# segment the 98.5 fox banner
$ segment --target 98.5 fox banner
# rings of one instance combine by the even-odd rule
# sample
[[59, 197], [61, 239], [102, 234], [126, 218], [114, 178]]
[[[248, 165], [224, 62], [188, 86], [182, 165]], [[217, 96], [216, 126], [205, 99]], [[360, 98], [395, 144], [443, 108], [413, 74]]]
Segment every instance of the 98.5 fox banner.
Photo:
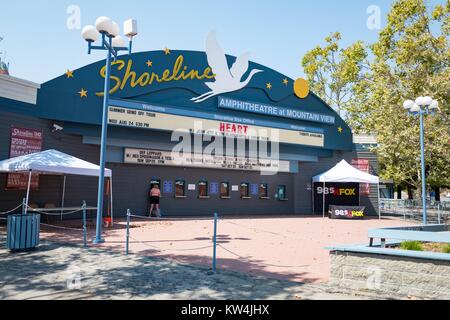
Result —
[[359, 201], [360, 197], [359, 190], [359, 183], [325, 183], [325, 189], [323, 183], [314, 183], [314, 209], [315, 213], [319, 214], [323, 212], [323, 196], [325, 193], [325, 212], [329, 211], [331, 205], [354, 207], [359, 206]]
[[340, 206], [330, 205], [329, 207], [329, 211], [328, 211], [330, 219], [363, 219], [365, 216], [365, 207], [360, 206], [356, 207], [346, 206]]

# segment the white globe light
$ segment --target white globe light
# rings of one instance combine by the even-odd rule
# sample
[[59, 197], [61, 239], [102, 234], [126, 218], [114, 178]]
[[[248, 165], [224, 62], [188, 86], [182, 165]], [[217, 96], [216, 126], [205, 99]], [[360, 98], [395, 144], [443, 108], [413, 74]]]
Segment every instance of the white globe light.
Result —
[[112, 42], [112, 46], [116, 48], [119, 47], [125, 47], [125, 41], [121, 36], [117, 36], [113, 38]]
[[404, 102], [403, 107], [408, 110], [412, 108], [414, 105], [414, 101], [410, 100], [408, 100]]
[[84, 40], [88, 41], [89, 42], [94, 42], [98, 40], [99, 36], [99, 34], [97, 30], [94, 26], [90, 25], [83, 27], [81, 34]]
[[417, 103], [413, 105], [413, 107], [409, 110], [412, 112], [420, 112], [420, 107]]
[[439, 104], [437, 100], [433, 100], [433, 101], [430, 106], [430, 109], [433, 110], [439, 109]]
[[97, 17], [96, 24], [95, 23], [97, 30], [101, 33], [111, 34], [113, 28], [113, 24], [111, 19], [107, 17], [103, 16], [98, 18]]
[[424, 96], [423, 102], [425, 106], [430, 106], [432, 104], [433, 100], [430, 96], [426, 96], [425, 98]]
[[120, 32], [120, 28], [118, 24], [117, 23], [113, 21], [112, 24], [112, 28], [110, 34], [110, 35], [114, 37], [118, 36]]
[[421, 97], [418, 97], [415, 101], [416, 104], [420, 106], [426, 105], [424, 103], [424, 97], [420, 96]]

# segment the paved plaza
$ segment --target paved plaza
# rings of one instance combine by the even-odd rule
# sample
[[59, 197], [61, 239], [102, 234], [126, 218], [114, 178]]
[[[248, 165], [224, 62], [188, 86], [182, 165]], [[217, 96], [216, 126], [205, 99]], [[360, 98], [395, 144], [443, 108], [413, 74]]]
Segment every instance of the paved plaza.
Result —
[[[129, 257], [124, 254], [125, 242], [125, 221], [116, 221], [114, 228], [105, 230], [106, 244], [96, 247], [82, 248], [82, 235], [77, 230], [59, 229], [42, 226], [42, 245], [34, 252], [12, 254], [4, 249], [0, 249], [0, 299], [359, 299], [368, 297], [347, 296], [336, 293], [326, 285], [329, 275], [329, 261], [328, 252], [324, 247], [335, 244], [352, 243], [362, 243], [367, 241], [367, 230], [375, 227], [404, 225], [409, 223], [391, 219], [372, 219], [360, 221], [331, 220], [319, 218], [303, 218], [284, 217], [280, 218], [253, 218], [243, 219], [229, 218], [219, 221], [217, 275], [210, 274], [212, 250], [212, 219], [175, 220], [146, 220], [133, 218], [132, 222]], [[64, 222], [65, 227], [76, 228], [79, 221]], [[93, 237], [94, 228], [91, 223], [89, 230], [89, 239]], [[4, 241], [5, 230], [3, 226], [0, 230]]]

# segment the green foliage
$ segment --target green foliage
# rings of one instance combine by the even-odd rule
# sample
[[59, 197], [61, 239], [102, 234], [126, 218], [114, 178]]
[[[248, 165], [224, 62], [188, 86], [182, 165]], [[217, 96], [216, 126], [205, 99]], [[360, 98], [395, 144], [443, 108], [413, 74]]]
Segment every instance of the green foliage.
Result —
[[345, 109], [352, 91], [353, 85], [360, 80], [362, 71], [367, 55], [366, 49], [363, 42], [359, 41], [348, 47], [343, 49], [339, 49], [339, 42], [341, 39], [341, 34], [337, 31], [325, 39], [326, 46], [322, 47], [318, 46], [309, 52], [303, 57], [302, 64], [311, 85], [312, 91], [319, 95], [326, 103], [335, 108], [339, 114]]
[[[342, 49], [338, 46], [341, 36], [338, 32], [326, 39], [327, 46], [316, 48], [306, 54], [302, 64], [311, 83], [312, 90], [332, 106], [337, 106], [345, 112], [347, 121], [355, 133], [376, 134], [379, 146], [372, 151], [377, 153], [380, 165], [380, 177], [387, 179], [393, 179], [396, 184], [408, 184], [420, 190], [420, 153], [419, 118], [410, 116], [402, 107], [403, 102], [408, 99], [414, 100], [418, 96], [430, 95], [440, 103], [440, 110], [438, 116], [425, 116], [425, 155], [427, 166], [427, 182], [432, 186], [450, 186], [450, 0], [440, 0], [444, 3], [431, 7], [427, 6], [427, 0], [396, 0], [392, 6], [387, 18], [387, 23], [374, 44], [366, 45], [359, 41], [347, 48]], [[329, 96], [341, 98], [330, 99]]]
[[421, 242], [417, 241], [406, 241], [401, 243], [400, 247], [402, 250], [417, 251], [423, 251], [423, 246]]
[[444, 246], [442, 250], [443, 253], [450, 253], [450, 244], [448, 244]]

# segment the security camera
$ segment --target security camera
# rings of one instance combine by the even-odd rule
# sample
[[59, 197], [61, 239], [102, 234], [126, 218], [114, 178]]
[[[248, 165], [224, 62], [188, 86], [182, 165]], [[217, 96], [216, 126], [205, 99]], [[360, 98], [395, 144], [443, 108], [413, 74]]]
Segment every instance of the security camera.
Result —
[[53, 128], [52, 131], [53, 133], [58, 131], [62, 131], [63, 129], [63, 127], [57, 124], [53, 124]]

